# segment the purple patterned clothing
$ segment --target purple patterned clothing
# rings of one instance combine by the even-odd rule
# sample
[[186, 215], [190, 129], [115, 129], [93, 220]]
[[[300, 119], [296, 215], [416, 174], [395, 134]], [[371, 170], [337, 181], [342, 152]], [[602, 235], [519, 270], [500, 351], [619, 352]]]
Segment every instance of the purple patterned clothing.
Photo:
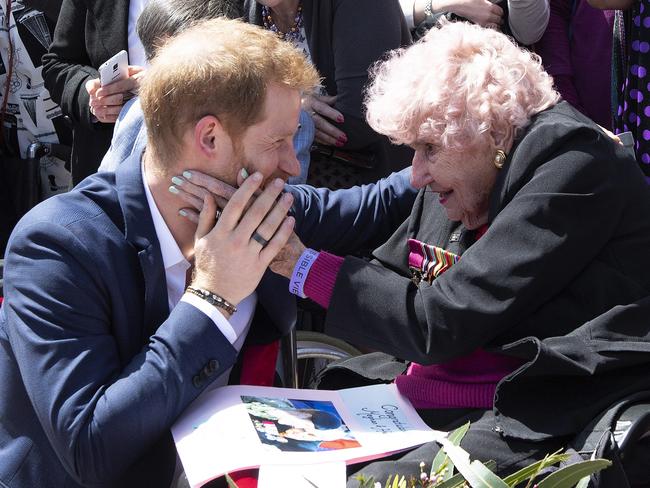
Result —
[[616, 105], [617, 109], [614, 119], [614, 128], [616, 133], [630, 131], [634, 134], [636, 158], [650, 184], [650, 75], [647, 71], [650, 67], [650, 0], [638, 0], [628, 11], [616, 13], [615, 31], [614, 78], [617, 101]]

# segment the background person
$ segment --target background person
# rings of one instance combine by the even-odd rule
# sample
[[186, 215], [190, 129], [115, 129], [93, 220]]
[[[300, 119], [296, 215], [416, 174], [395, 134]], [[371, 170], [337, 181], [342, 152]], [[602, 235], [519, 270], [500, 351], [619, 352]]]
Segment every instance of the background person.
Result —
[[603, 127], [612, 130], [611, 90], [612, 41], [614, 10], [601, 10], [591, 7], [586, 0], [550, 0], [550, 20], [543, 36], [535, 46], [536, 52], [541, 56], [544, 67], [553, 78], [555, 86], [563, 98], [587, 116]]
[[[410, 43], [410, 35], [406, 26], [397, 0], [386, 0], [379, 2], [372, 0], [244, 0], [245, 18], [250, 22], [275, 32], [285, 40], [293, 43], [305, 53], [323, 78], [323, 91], [304, 99], [303, 106], [312, 116], [316, 128], [315, 141], [330, 148], [357, 153], [362, 152], [374, 158], [371, 169], [355, 169], [347, 173], [345, 164], [330, 163], [332, 159], [324, 155], [322, 162], [312, 164], [313, 177], [307, 181], [311, 184], [320, 173], [319, 183], [329, 182], [330, 187], [348, 187], [354, 184], [371, 182], [407, 166], [412, 154], [409, 150], [391, 145], [387, 138], [376, 133], [365, 122], [362, 110], [363, 90], [368, 80], [368, 68], [388, 51]], [[328, 170], [328, 166], [339, 172], [340, 177]], [[362, 161], [355, 155], [351, 154], [349, 159]]]
[[[53, 100], [60, 104], [64, 114], [71, 118], [74, 131], [72, 155], [72, 179], [74, 185], [96, 171], [104, 154], [109, 147], [114, 123], [123, 105], [137, 90], [142, 70], [145, 63], [144, 51], [136, 33], [136, 21], [148, 0], [63, 0], [53, 41], [48, 52], [43, 58], [43, 78]], [[100, 88], [98, 69], [102, 64], [121, 50], [128, 50], [130, 66], [128, 79]]]
[[[61, 2], [23, 1], [0, 0], [0, 20], [3, 24], [0, 30], [0, 171], [8, 184], [0, 196], [0, 255], [4, 254], [8, 238], [16, 222], [32, 207], [40, 201], [52, 195], [67, 191], [70, 186], [69, 151], [72, 141], [72, 133], [64, 118], [60, 108], [51, 98], [43, 83], [41, 57], [49, 47]], [[44, 145], [55, 150], [41, 158], [41, 149]]]
[[475, 0], [399, 0], [409, 28], [414, 29], [414, 38], [419, 39], [444, 16], [449, 17], [453, 15], [459, 18], [467, 20], [484, 27], [497, 28], [503, 32], [514, 37], [520, 44], [529, 46], [539, 41], [546, 28], [549, 21], [549, 0], [509, 0], [503, 1]]
[[650, 22], [645, 21], [650, 4], [647, 0], [588, 0], [591, 6], [601, 9], [615, 9], [612, 74], [612, 102], [614, 133], [631, 131], [635, 140], [635, 150], [637, 161], [646, 177], [646, 181], [650, 182], [650, 91], [648, 87], [650, 63]]

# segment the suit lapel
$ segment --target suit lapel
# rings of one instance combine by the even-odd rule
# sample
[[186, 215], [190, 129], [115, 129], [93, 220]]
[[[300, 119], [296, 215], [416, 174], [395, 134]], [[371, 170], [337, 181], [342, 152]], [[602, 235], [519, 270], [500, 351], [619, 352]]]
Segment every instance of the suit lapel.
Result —
[[107, 59], [122, 50], [128, 50], [128, 28], [129, 0], [99, 0], [97, 1], [87, 1], [88, 9], [92, 14], [96, 30], [102, 38], [102, 42], [107, 52]]
[[143, 278], [144, 294], [143, 341], [150, 337], [169, 314], [165, 272], [161, 252], [144, 190], [140, 164], [140, 154], [135, 154], [121, 164], [116, 173], [116, 180], [118, 195], [125, 223], [125, 239], [132, 244], [138, 253]]

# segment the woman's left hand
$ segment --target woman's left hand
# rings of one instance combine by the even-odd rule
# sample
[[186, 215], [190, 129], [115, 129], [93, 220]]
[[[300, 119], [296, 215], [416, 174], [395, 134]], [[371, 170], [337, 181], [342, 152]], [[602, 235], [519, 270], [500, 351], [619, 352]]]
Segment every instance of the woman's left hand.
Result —
[[303, 95], [302, 102], [302, 109], [309, 113], [313, 120], [316, 128], [315, 137], [315, 141], [327, 145], [342, 147], [347, 141], [347, 135], [330, 122], [333, 121], [340, 123], [344, 122], [344, 115], [333, 107], [336, 101], [336, 96], [329, 96], [314, 94]]

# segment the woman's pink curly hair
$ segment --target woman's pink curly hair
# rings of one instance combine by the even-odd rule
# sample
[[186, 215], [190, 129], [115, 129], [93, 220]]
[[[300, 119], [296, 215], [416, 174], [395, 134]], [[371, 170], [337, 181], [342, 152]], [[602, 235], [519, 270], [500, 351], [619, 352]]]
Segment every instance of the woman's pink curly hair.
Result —
[[501, 33], [464, 22], [454, 22], [431, 30], [424, 39], [409, 47], [392, 52], [386, 60], [373, 67], [373, 80], [366, 93], [367, 121], [374, 130], [386, 135], [397, 144], [412, 144], [416, 139], [437, 145], [442, 149], [460, 150], [480, 142], [497, 147], [511, 135], [516, 136], [528, 125], [532, 116], [557, 103], [560, 97], [553, 87], [553, 80], [542, 68], [539, 56], [516, 46], [510, 39]]

